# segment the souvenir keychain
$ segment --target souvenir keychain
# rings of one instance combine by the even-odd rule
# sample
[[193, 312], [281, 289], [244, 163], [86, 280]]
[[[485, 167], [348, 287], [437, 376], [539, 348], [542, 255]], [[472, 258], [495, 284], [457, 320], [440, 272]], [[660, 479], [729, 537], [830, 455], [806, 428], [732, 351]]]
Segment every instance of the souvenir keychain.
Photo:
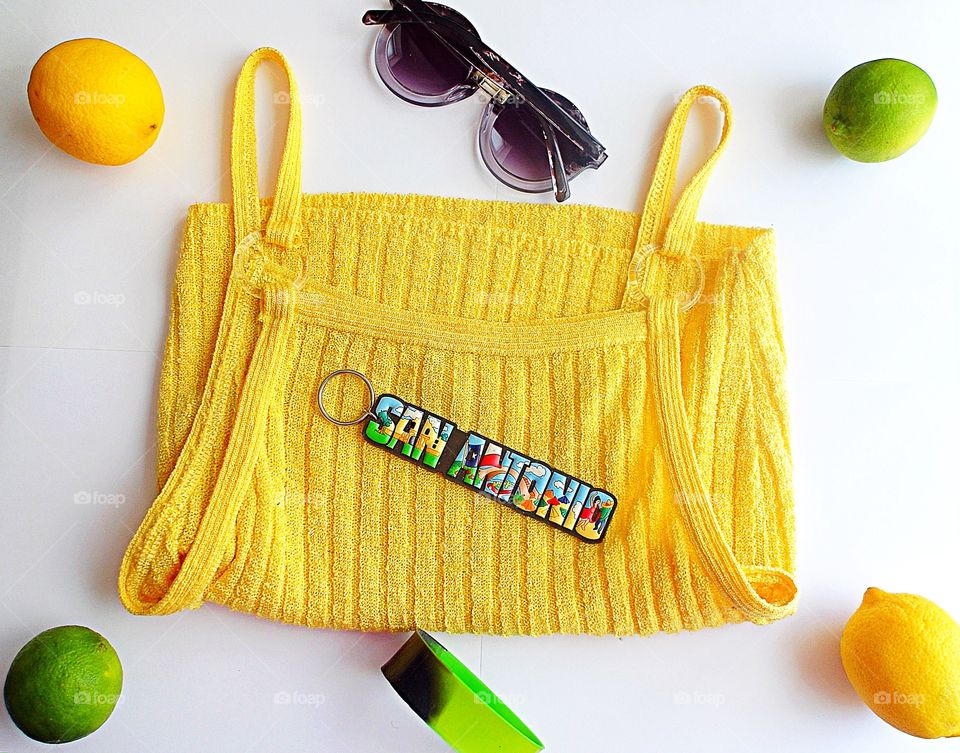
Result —
[[[319, 408], [324, 418], [338, 426], [350, 426], [367, 422], [362, 434], [368, 442], [415, 464], [422, 469], [439, 473], [448, 479], [527, 516], [541, 521], [591, 543], [600, 542], [609, 526], [618, 501], [611, 493], [553, 468], [543, 461], [530, 458], [517, 451], [473, 431], [463, 431], [452, 421], [388, 393], [377, 396], [369, 379], [356, 370], [340, 369], [328, 374], [320, 384], [317, 397]], [[362, 379], [368, 394], [368, 406], [359, 417], [349, 420], [336, 419], [326, 409], [322, 400], [329, 380], [341, 374]]]

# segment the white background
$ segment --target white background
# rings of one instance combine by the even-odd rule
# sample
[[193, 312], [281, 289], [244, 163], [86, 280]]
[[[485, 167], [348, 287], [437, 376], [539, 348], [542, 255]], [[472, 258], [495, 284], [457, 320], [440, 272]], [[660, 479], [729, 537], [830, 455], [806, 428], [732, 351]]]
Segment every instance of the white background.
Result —
[[[957, 750], [960, 742], [923, 743], [887, 727], [862, 705], [845, 679], [837, 652], [840, 631], [868, 585], [926, 595], [960, 617], [957, 541], [960, 519], [958, 245], [958, 11], [955, 2], [658, 3], [629, 0], [454, 0], [490, 43], [539, 84], [562, 91], [579, 105], [611, 155], [606, 166], [573, 182], [573, 201], [636, 210], [646, 189], [660, 137], [676, 98], [693, 83], [712, 83], [730, 96], [736, 116], [730, 145], [701, 207], [703, 220], [776, 227], [789, 354], [798, 519], [800, 610], [787, 620], [761, 629], [750, 625], [644, 638], [440, 636], [519, 712], [552, 751], [846, 751]], [[99, 753], [385, 751], [426, 753], [447, 748], [396, 696], [377, 671], [406, 636], [305, 630], [271, 623], [213, 606], [162, 618], [132, 617], [117, 602], [115, 579], [122, 552], [150, 503], [154, 487], [154, 412], [170, 284], [187, 204], [229, 199], [226, 144], [232, 84], [246, 54], [260, 45], [277, 46], [292, 60], [305, 100], [304, 190], [409, 192], [523, 200], [484, 171], [475, 149], [478, 101], [430, 111], [405, 104], [384, 90], [369, 65], [375, 32], [359, 24], [369, 0], [299, 2], [0, 0], [0, 79], [2, 146], [0, 170], [0, 673], [25, 641], [47, 627], [76, 622], [102, 631], [117, 648], [125, 668], [124, 701], [102, 730], [69, 749]], [[86, 36], [106, 37], [145, 58], [163, 85], [167, 113], [158, 141], [144, 157], [123, 168], [88, 166], [50, 147], [31, 119], [24, 88], [39, 54], [62, 40]], [[829, 147], [819, 125], [822, 103], [834, 80], [856, 63], [887, 56], [907, 58], [931, 72], [941, 103], [930, 132], [915, 149], [890, 164], [864, 165], [844, 160]], [[260, 77], [261, 154], [275, 168], [282, 119], [269, 94], [281, 84], [276, 69]], [[686, 172], [712, 148], [717, 119], [703, 105], [686, 143]], [[0, 751], [41, 750], [19, 734], [0, 711]], [[122, 495], [122, 505], [74, 503], [82, 492]], [[283, 692], [302, 702], [275, 703]]]

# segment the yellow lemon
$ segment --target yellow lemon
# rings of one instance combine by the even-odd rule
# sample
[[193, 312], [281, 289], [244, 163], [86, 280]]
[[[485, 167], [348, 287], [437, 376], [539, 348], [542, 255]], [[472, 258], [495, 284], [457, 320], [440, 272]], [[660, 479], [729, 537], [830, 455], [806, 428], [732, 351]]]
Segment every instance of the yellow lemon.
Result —
[[32, 113], [44, 135], [55, 145], [76, 158], [97, 164], [116, 165], [128, 163], [143, 154], [155, 141], [163, 121], [164, 107], [160, 85], [148, 65], [128, 50], [105, 40], [84, 38], [63, 42], [44, 53], [33, 68], [28, 85], [28, 98]]
[[863, 701], [883, 720], [900, 730], [921, 738], [960, 737], [960, 626], [938, 605], [922, 597], [909, 594], [890, 594], [876, 588], [868, 588], [861, 605], [848, 622], [842, 634], [840, 646], [842, 663], [849, 680]]

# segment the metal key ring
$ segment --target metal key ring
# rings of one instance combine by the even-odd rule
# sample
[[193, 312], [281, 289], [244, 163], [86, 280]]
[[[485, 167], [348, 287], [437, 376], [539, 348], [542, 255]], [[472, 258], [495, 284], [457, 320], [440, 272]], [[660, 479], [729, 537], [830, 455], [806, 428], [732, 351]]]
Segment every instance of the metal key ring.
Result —
[[[349, 426], [358, 424], [369, 418], [377, 418], [372, 412], [375, 399], [375, 394], [373, 386], [369, 379], [364, 374], [351, 369], [340, 369], [330, 373], [322, 380], [318, 389], [317, 398], [320, 411], [327, 420], [338, 426]], [[342, 420], [334, 418], [324, 407], [323, 396], [328, 383], [331, 379], [340, 375], [349, 375], [357, 377], [363, 381], [367, 388], [369, 399], [368, 406], [358, 418], [351, 420]]]

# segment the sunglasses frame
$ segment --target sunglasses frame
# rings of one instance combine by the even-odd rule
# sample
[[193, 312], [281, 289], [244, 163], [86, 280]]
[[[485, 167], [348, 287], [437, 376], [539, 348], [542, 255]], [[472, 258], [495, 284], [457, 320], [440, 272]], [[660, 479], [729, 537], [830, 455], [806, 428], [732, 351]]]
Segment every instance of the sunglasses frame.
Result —
[[[481, 118], [479, 137], [481, 155], [487, 167], [497, 179], [514, 189], [534, 193], [553, 192], [560, 203], [570, 196], [569, 181], [587, 169], [597, 169], [607, 158], [605, 149], [590, 131], [581, 113], [571, 102], [555, 92], [539, 88], [482, 41], [472, 24], [458, 12], [443, 5], [415, 0], [390, 0], [392, 10], [371, 10], [363, 15], [363, 24], [382, 26], [374, 50], [376, 68], [385, 85], [397, 96], [413, 104], [430, 107], [450, 104], [482, 91], [489, 97]], [[426, 95], [407, 89], [390, 71], [387, 52], [390, 38], [398, 26], [407, 23], [421, 24], [441, 43], [466, 66], [469, 72], [467, 81], [438, 95]], [[541, 125], [550, 169], [550, 178], [538, 181], [524, 179], [506, 170], [493, 155], [492, 134], [495, 118], [507, 107], [527, 107]], [[557, 137], [566, 139], [579, 150], [575, 158], [564, 160]]]

